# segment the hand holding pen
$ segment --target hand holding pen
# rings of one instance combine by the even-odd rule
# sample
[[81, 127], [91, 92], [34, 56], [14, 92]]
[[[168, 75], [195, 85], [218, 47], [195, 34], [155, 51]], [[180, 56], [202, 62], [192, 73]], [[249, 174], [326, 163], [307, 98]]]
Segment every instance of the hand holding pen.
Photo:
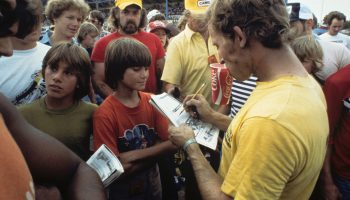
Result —
[[[198, 112], [196, 108], [196, 106], [192, 105], [193, 106], [189, 105], [187, 109], [195, 115], [192, 117], [199, 118]], [[203, 83], [201, 86], [191, 98], [190, 100], [191, 100], [195, 99], [198, 94], [200, 94], [200, 93], [206, 84], [207, 83]], [[186, 101], [187, 97], [186, 97], [184, 101], [184, 108], [182, 110], [179, 115], [181, 115], [185, 109], [185, 101], [186, 103], [188, 100]]]

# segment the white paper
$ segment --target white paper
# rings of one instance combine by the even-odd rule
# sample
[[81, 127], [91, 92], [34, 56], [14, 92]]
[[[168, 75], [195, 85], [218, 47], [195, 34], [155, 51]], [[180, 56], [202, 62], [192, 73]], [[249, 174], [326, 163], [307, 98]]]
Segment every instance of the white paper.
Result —
[[177, 127], [185, 123], [193, 129], [195, 136], [196, 141], [200, 144], [214, 150], [216, 149], [218, 138], [219, 133], [219, 129], [210, 124], [201, 121], [197, 119], [192, 118], [186, 111], [183, 111], [183, 104], [176, 99], [167, 93], [163, 93], [158, 95], [151, 95], [150, 103], [158, 109], [162, 113], [171, 121], [173, 125]]
[[105, 144], [101, 145], [99, 149], [88, 159], [87, 164], [95, 170], [99, 175], [105, 187], [106, 187], [121, 175], [124, 171], [122, 165], [118, 159], [113, 153]]

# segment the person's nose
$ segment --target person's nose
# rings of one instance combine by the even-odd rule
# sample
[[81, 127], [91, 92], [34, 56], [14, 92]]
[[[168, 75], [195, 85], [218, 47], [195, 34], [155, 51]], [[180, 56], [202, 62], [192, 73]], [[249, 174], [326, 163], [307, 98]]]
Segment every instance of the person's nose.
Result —
[[56, 71], [53, 75], [53, 80], [56, 82], [61, 82], [63, 77], [63, 72], [59, 71]]

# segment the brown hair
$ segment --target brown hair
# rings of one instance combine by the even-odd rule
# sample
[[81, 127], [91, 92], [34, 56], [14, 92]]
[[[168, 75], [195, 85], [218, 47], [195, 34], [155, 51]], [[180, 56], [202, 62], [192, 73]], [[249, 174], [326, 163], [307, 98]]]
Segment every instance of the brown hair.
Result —
[[322, 48], [318, 41], [315, 40], [312, 36], [313, 35], [304, 35], [293, 40], [290, 45], [292, 48], [294, 52], [301, 62], [303, 62], [307, 60], [311, 60], [313, 62], [314, 68], [312, 69], [312, 73], [314, 73], [321, 70], [323, 66], [323, 53]]
[[343, 20], [344, 20], [345, 23], [346, 21], [346, 16], [342, 13], [337, 11], [333, 11], [331, 12], [325, 16], [325, 23], [329, 26], [330, 26], [334, 18], [340, 21]]
[[52, 47], [47, 53], [43, 60], [42, 69], [42, 74], [45, 79], [45, 71], [47, 67], [57, 67], [61, 61], [69, 66], [71, 71], [75, 73], [78, 79], [77, 86], [79, 86], [75, 91], [74, 96], [75, 100], [79, 100], [90, 92], [90, 81], [92, 73], [92, 69], [90, 59], [88, 53], [82, 48], [76, 45], [69, 42], [60, 42]]
[[92, 10], [89, 14], [90, 17], [95, 18], [98, 20], [101, 25], [102, 26], [104, 22], [104, 18], [105, 18], [103, 13], [101, 11], [97, 10]]
[[[120, 8], [118, 7], [113, 7], [110, 12], [109, 21], [113, 24], [115, 28], [119, 28], [120, 26]], [[143, 7], [141, 10], [141, 18], [140, 23], [138, 29], [140, 30], [146, 27], [147, 25], [147, 12]]]
[[255, 39], [262, 43], [265, 47], [272, 48], [280, 48], [286, 40], [285, 34], [289, 31], [289, 20], [287, 11], [283, 0], [216, 0], [210, 7], [208, 13], [210, 17], [209, 23], [214, 30], [221, 32], [224, 36], [234, 38], [234, 34], [233, 30], [234, 26], [240, 27], [246, 36], [249, 44], [249, 39]]
[[18, 30], [14, 37], [23, 38], [29, 34], [34, 31], [41, 22], [42, 18], [42, 13], [41, 15], [43, 9], [42, 4], [40, 0], [17, 0], [15, 9], [14, 7], [13, 9], [8, 1], [0, 0], [0, 37], [7, 37], [9, 34], [9, 28], [16, 22], [18, 22]]
[[107, 85], [111, 87], [112, 89], [116, 89], [119, 80], [123, 80], [124, 74], [127, 68], [134, 67], [148, 67], [151, 63], [151, 55], [148, 48], [142, 43], [132, 38], [125, 37], [112, 41], [107, 47], [105, 58], [105, 77]]
[[77, 36], [77, 41], [80, 43], [84, 40], [87, 35], [91, 33], [95, 34], [97, 37], [99, 34], [99, 32], [96, 26], [93, 24], [89, 22], [86, 22], [82, 23], [78, 31]]
[[82, 20], [84, 20], [86, 17], [90, 9], [89, 5], [83, 0], [49, 0], [46, 6], [45, 13], [46, 16], [53, 25], [54, 23], [54, 19], [55, 19], [61, 16], [64, 11], [73, 10], [78, 10], [82, 16]]

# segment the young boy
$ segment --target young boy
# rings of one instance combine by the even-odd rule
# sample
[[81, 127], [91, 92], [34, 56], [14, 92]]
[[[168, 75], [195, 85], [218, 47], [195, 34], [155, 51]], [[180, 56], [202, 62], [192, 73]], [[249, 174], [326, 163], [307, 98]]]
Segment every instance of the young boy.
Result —
[[[131, 38], [121, 38], [110, 43], [105, 57], [106, 75], [106, 82], [114, 91], [112, 95], [108, 96], [95, 113], [93, 118], [94, 130], [94, 149], [96, 150], [101, 144], [105, 144], [118, 156], [121, 161], [125, 171], [124, 175], [128, 179], [121, 177], [111, 185], [110, 192], [110, 199], [161, 199], [161, 186], [159, 176], [158, 168], [156, 164], [157, 157], [168, 152], [175, 151], [176, 147], [168, 141], [168, 121], [154, 107], [149, 104], [150, 94], [141, 92], [145, 87], [148, 76], [149, 76], [148, 67], [151, 63], [151, 56], [147, 47], [143, 44]], [[158, 144], [161, 140], [165, 142]]]
[[85, 22], [83, 23], [82, 23], [78, 31], [77, 36], [77, 40], [80, 45], [87, 50], [90, 56], [96, 40], [96, 39], [99, 34], [99, 32], [96, 26], [93, 24], [89, 22]]
[[310, 35], [306, 35], [297, 38], [292, 41], [290, 45], [296, 55], [302, 63], [305, 68], [307, 72], [315, 77], [315, 73], [321, 70], [323, 66], [323, 53], [322, 48], [318, 41], [317, 41]]
[[88, 159], [90, 155], [89, 146], [90, 136], [92, 133], [92, 114], [98, 106], [81, 101], [81, 98], [89, 93], [89, 82], [91, 75], [91, 66], [89, 58], [85, 51], [80, 47], [67, 42], [57, 44], [49, 50], [43, 61], [42, 70], [43, 76], [45, 80], [47, 95], [36, 101], [19, 107], [19, 110], [29, 123], [35, 127], [51, 135], [63, 143], [84, 160]]

